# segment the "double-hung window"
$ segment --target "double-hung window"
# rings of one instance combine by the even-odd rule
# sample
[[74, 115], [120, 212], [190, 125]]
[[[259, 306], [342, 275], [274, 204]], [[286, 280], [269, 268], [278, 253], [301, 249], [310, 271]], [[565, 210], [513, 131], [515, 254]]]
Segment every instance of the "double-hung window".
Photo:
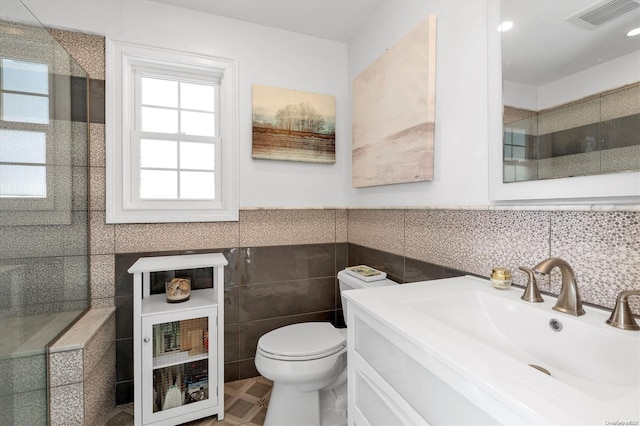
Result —
[[235, 114], [235, 62], [231, 60], [176, 52], [116, 42], [112, 42], [108, 51], [114, 78], [113, 97], [109, 95], [107, 103], [107, 125], [113, 121], [112, 138], [107, 138], [107, 221], [112, 223], [125, 222], [167, 222], [237, 220], [237, 158]]
[[47, 148], [46, 133], [49, 123], [49, 73], [47, 64], [17, 60], [10, 58], [0, 58], [0, 198], [46, 198], [47, 194]]

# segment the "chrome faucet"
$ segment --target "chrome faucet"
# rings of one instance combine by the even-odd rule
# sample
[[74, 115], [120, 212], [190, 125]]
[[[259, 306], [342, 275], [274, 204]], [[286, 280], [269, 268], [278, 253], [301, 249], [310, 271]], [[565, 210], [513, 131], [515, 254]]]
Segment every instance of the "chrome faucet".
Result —
[[580, 316], [585, 314], [579, 294], [573, 271], [569, 264], [565, 261], [559, 258], [550, 258], [541, 262], [533, 268], [533, 271], [544, 274], [549, 274], [554, 267], [558, 267], [562, 276], [562, 286], [556, 304], [552, 309], [575, 316]]
[[640, 326], [636, 322], [629, 306], [628, 301], [628, 296], [640, 296], [640, 290], [622, 290], [618, 295], [614, 309], [609, 319], [606, 320], [606, 323], [614, 327], [626, 330], [640, 330]]

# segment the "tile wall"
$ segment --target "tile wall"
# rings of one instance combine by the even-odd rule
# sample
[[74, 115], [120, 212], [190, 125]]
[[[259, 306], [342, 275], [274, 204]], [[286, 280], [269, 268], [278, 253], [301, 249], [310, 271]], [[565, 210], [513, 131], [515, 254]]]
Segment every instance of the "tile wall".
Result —
[[[114, 259], [116, 319], [116, 373], [117, 377], [116, 394], [118, 403], [130, 402], [133, 396], [132, 277], [126, 271], [139, 257], [159, 255], [201, 252], [222, 252], [230, 263], [225, 269], [225, 382], [257, 376], [253, 360], [258, 338], [267, 331], [288, 324], [306, 321], [329, 321], [338, 325], [342, 320], [337, 307], [336, 272], [346, 266], [347, 257], [346, 210], [322, 210], [245, 210], [240, 212], [240, 222], [227, 224], [213, 223], [142, 225], [116, 225], [114, 229]], [[211, 277], [198, 277], [197, 286], [211, 285]]]
[[[548, 257], [557, 256], [566, 260], [573, 266], [583, 300], [587, 303], [612, 308], [618, 291], [627, 288], [640, 288], [637, 277], [640, 273], [640, 212], [404, 209], [355, 209], [347, 210], [242, 210], [233, 235], [197, 238], [196, 234], [209, 235], [207, 229], [217, 224], [180, 224], [115, 226], [115, 241], [130, 240], [129, 229], [139, 237], [136, 244], [126, 245], [132, 252], [115, 254], [115, 288], [117, 312], [117, 403], [129, 402], [133, 396], [131, 276], [125, 270], [140, 256], [206, 251], [223, 253], [231, 263], [225, 271], [225, 381], [257, 376], [253, 361], [258, 338], [266, 332], [286, 324], [316, 320], [329, 321], [338, 326], [343, 326], [336, 273], [345, 266], [364, 263], [386, 271], [391, 279], [403, 283], [443, 278], [467, 274], [487, 277], [494, 265], [512, 268], [517, 286], [526, 284], [525, 274], [517, 272], [520, 265], [531, 267]], [[555, 294], [559, 293], [559, 274], [554, 272], [551, 280], [540, 280], [541, 291]], [[228, 238], [237, 238], [237, 246], [220, 248], [216, 246], [228, 243]], [[185, 236], [183, 231], [192, 227], [192, 234]], [[145, 237], [140, 229], [154, 232]], [[640, 312], [635, 302], [634, 311]]]
[[[549, 257], [563, 257], [573, 268], [583, 301], [607, 308], [613, 308], [618, 291], [625, 289], [640, 289], [640, 211], [538, 211], [516, 210], [444, 210], [440, 209], [360, 210], [348, 210], [348, 239], [350, 247], [355, 244], [399, 256], [405, 260], [404, 276], [416, 273], [411, 265], [414, 260], [427, 262], [481, 276], [488, 277], [493, 266], [509, 267], [514, 273], [514, 284], [526, 285], [526, 275], [518, 270], [519, 266], [531, 267]], [[538, 280], [542, 291], [559, 294], [559, 274], [555, 270], [549, 279]], [[635, 314], [640, 314], [640, 305], [633, 299], [632, 304]], [[385, 263], [377, 265], [386, 268]]]
[[[225, 382], [258, 376], [254, 363], [257, 340], [266, 332], [285, 325], [309, 321], [328, 321], [337, 326], [344, 326], [336, 274], [351, 261], [365, 260], [370, 264], [385, 266], [392, 278], [400, 282], [440, 278], [462, 274], [460, 272], [418, 261], [408, 261], [411, 272], [404, 274], [405, 260], [397, 255], [347, 244], [346, 210], [241, 210], [236, 242], [253, 245], [237, 245], [231, 248], [216, 248], [216, 241], [227, 243], [226, 237], [219, 234], [218, 239], [202, 240], [196, 245], [190, 237], [181, 241], [178, 237], [183, 225], [175, 224], [163, 225], [164, 234], [175, 235], [176, 240], [169, 251], [143, 252], [150, 247], [167, 248], [166, 242], [153, 241], [157, 237], [140, 235], [137, 244], [128, 247], [139, 251], [115, 254], [115, 296], [117, 311], [116, 347], [117, 403], [131, 402], [133, 393], [133, 340], [132, 317], [133, 313], [132, 278], [126, 271], [139, 257], [198, 252], [221, 252], [230, 262], [225, 269]], [[191, 271], [181, 271], [179, 275], [193, 277], [194, 289], [212, 285], [211, 275], [198, 275]], [[152, 288], [163, 291], [164, 276], [152, 277]], [[202, 233], [215, 224], [197, 224]], [[210, 249], [201, 248], [208, 242]], [[197, 245], [196, 251], [187, 249]], [[126, 232], [122, 238], [130, 238]]]

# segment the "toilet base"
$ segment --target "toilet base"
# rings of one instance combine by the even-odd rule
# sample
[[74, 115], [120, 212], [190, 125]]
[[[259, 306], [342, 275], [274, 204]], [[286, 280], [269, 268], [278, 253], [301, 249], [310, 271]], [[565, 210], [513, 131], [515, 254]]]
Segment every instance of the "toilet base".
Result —
[[263, 426], [345, 426], [347, 422], [347, 387], [345, 383], [334, 389], [329, 389], [320, 391], [300, 392], [295, 385], [288, 385], [274, 382], [265, 420]]

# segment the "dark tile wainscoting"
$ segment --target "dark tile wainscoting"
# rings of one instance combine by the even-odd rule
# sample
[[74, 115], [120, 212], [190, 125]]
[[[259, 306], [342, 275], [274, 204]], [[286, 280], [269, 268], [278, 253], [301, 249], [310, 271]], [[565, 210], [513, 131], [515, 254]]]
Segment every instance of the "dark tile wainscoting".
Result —
[[[289, 324], [311, 321], [328, 321], [339, 327], [344, 327], [336, 273], [349, 265], [366, 264], [387, 271], [390, 278], [400, 283], [420, 281], [462, 275], [462, 272], [370, 248], [348, 243], [316, 244], [236, 248], [179, 252], [128, 253], [115, 255], [116, 351], [116, 404], [133, 402], [133, 330], [132, 323], [133, 309], [132, 276], [126, 271], [139, 257], [206, 252], [220, 252], [228, 259], [229, 265], [225, 269], [225, 383], [257, 376], [254, 359], [258, 338], [266, 332]], [[212, 286], [211, 272], [204, 269], [179, 272], [180, 276], [191, 276], [193, 288], [203, 288]], [[156, 274], [152, 279], [152, 292], [163, 292], [164, 274]]]

